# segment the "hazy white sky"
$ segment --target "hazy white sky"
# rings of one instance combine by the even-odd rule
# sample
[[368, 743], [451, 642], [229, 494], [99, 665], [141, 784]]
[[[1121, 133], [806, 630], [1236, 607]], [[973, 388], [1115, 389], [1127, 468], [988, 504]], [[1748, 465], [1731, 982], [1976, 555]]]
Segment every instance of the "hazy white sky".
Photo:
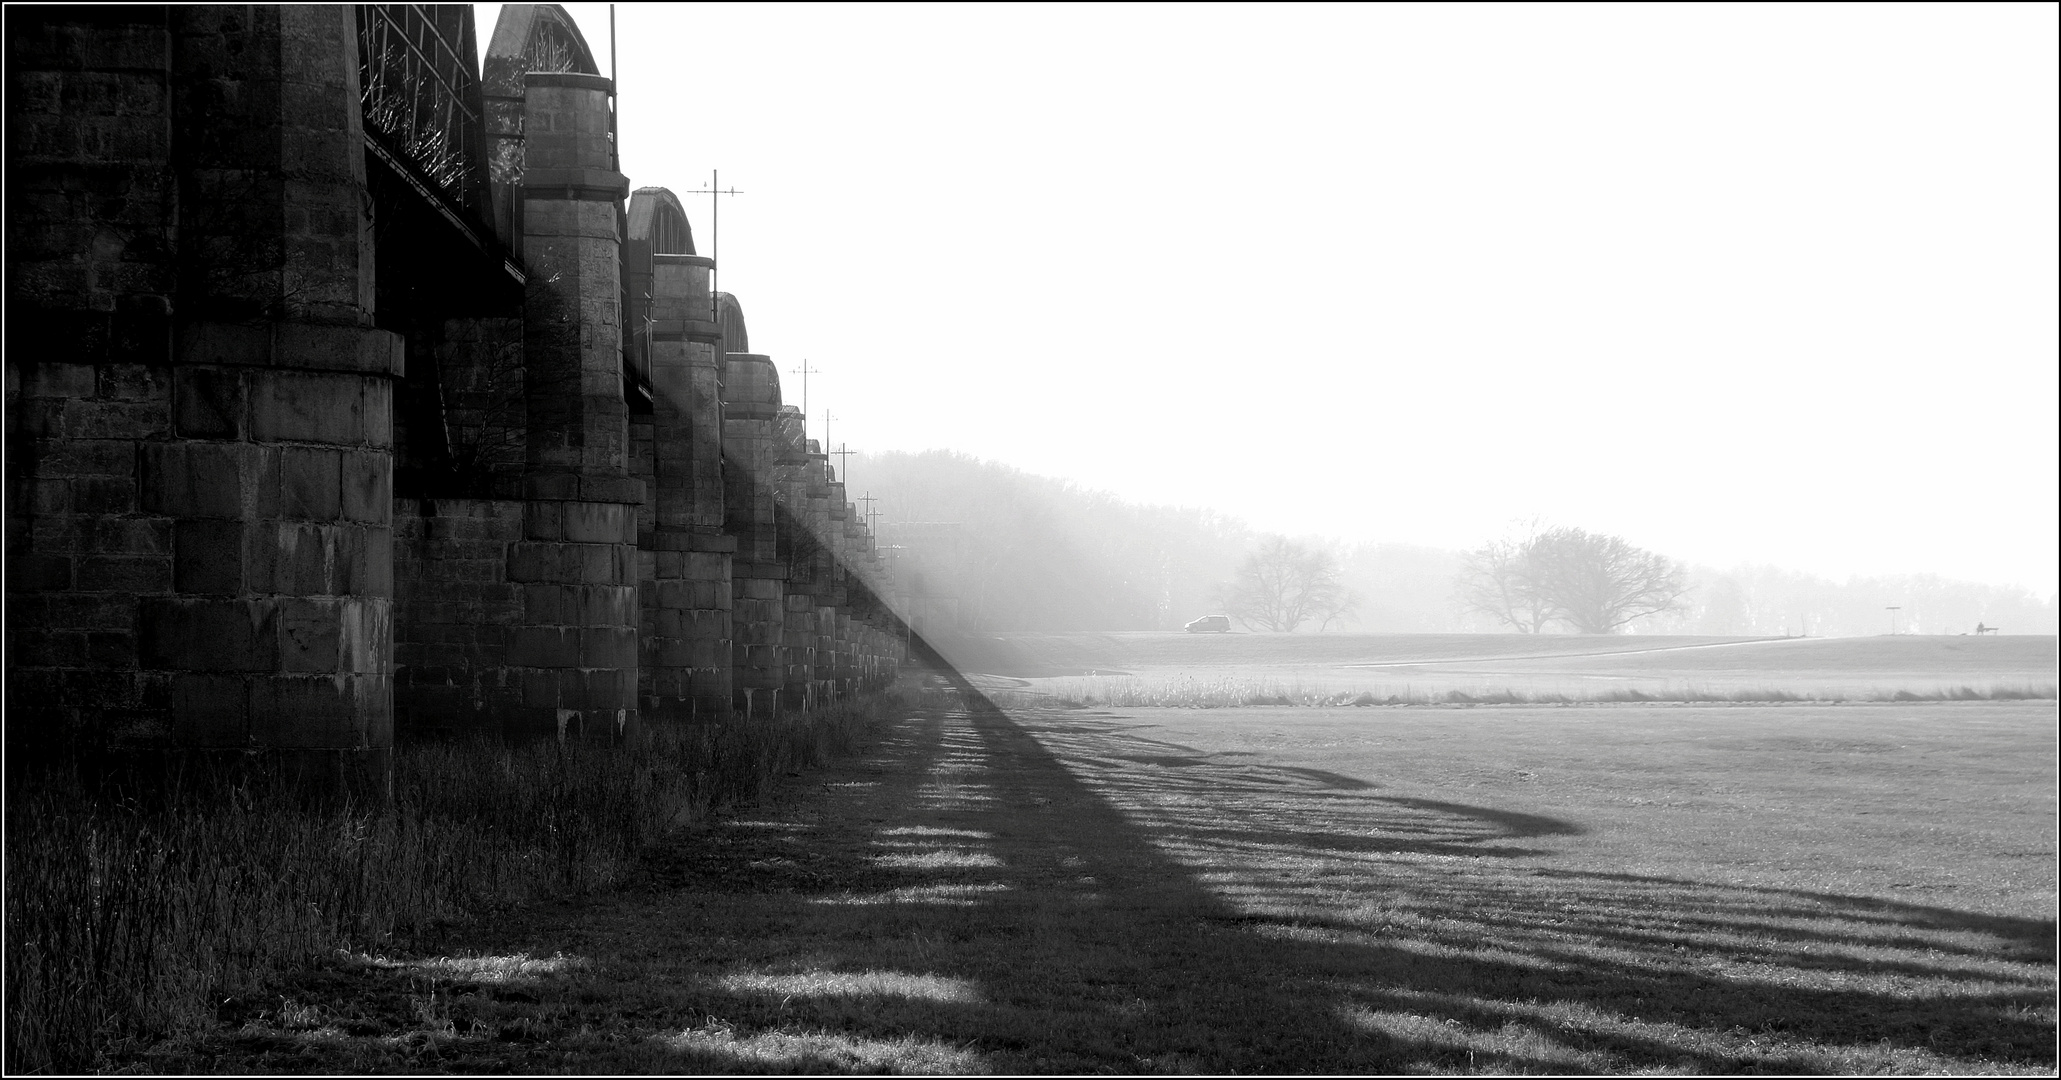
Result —
[[[689, 194], [722, 171], [720, 287], [739, 295], [755, 347], [789, 370], [808, 360], [810, 432], [861, 451], [953, 449], [1148, 502], [1209, 506], [1269, 530], [1469, 548], [1523, 515], [1617, 533], [1669, 556], [1720, 566], [1757, 561], [1833, 575], [1924, 572], [2056, 591], [2057, 557], [2057, 10], [2054, 5], [923, 7], [625, 4], [617, 9], [624, 171], [681, 194], [706, 255], [710, 199]], [[608, 5], [568, 4], [607, 68]], [[478, 6], [484, 43], [499, 6]]]

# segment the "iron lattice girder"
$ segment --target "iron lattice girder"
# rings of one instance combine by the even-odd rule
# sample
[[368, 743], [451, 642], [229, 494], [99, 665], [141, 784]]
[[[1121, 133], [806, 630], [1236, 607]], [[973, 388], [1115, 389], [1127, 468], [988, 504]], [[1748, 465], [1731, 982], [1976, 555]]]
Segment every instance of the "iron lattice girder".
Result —
[[419, 177], [471, 217], [484, 217], [487, 209], [482, 90], [474, 65], [471, 11], [467, 5], [361, 5], [356, 8], [360, 43], [361, 101], [367, 135], [404, 160]]

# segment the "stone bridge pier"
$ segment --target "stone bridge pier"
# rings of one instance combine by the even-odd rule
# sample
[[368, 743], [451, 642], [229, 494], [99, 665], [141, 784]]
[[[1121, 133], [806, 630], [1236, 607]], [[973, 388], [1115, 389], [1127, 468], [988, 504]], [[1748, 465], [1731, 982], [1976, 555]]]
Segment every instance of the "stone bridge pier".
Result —
[[522, 586], [523, 608], [507, 640], [506, 664], [521, 687], [521, 726], [605, 740], [624, 737], [638, 718], [637, 526], [644, 485], [628, 475], [628, 415], [622, 387], [618, 203], [628, 195], [627, 179], [614, 169], [608, 80], [595, 74], [530, 72], [525, 78], [526, 167], [523, 192], [526, 253], [531, 267], [524, 336], [528, 428], [523, 539], [509, 550], [508, 581]]
[[788, 568], [782, 560], [777, 491], [783, 448], [779, 427], [781, 409], [778, 373], [771, 359], [762, 354], [734, 353], [727, 356], [723, 430], [727, 531], [738, 542], [732, 565], [732, 676], [734, 705], [748, 716], [777, 716], [782, 704], [786, 659], [785, 639]]
[[778, 435], [782, 451], [776, 488], [780, 556], [788, 572], [784, 611], [783, 699], [803, 706], [813, 701], [818, 647], [819, 594], [825, 585], [828, 556], [818, 522], [821, 510], [824, 457], [814, 442], [805, 438], [805, 421], [798, 409], [786, 405], [778, 416]]
[[714, 261], [693, 254], [653, 254], [651, 347], [653, 485], [651, 530], [641, 541], [640, 584], [644, 598], [645, 651], [644, 696], [646, 710], [669, 719], [716, 718], [732, 709], [731, 668], [733, 592], [732, 565], [739, 541], [724, 532], [722, 372], [717, 360], [723, 336], [713, 316], [710, 276]]
[[802, 414], [784, 405], [776, 367], [750, 343], [736, 298], [712, 291], [713, 262], [695, 251], [685, 209], [664, 187], [631, 188], [617, 164], [614, 90], [570, 15], [559, 5], [503, 5], [482, 65], [469, 5], [18, 7], [8, 11], [6, 743], [10, 753], [200, 755], [267, 762], [324, 791], [385, 791], [396, 738], [472, 734], [626, 742], [639, 723], [775, 717], [885, 684], [904, 657], [889, 575]]
[[405, 358], [397, 337], [374, 327], [374, 245], [360, 109], [357, 30], [348, 7], [25, 8], [8, 11], [7, 606], [6, 736], [10, 755], [76, 751], [152, 754], [171, 751], [261, 756], [321, 789], [385, 790], [392, 737], [390, 404]]

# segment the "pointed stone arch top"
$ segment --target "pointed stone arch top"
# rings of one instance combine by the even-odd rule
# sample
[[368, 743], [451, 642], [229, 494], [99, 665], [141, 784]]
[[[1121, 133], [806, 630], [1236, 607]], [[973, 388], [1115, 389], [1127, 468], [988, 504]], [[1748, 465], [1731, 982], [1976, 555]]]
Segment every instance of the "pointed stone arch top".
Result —
[[717, 292], [717, 307], [719, 328], [723, 336], [723, 349], [729, 353], [746, 353], [750, 351], [747, 330], [741, 308], [733, 295], [726, 292]]
[[670, 190], [664, 187], [648, 186], [637, 189], [630, 198], [627, 215], [629, 238], [648, 242], [653, 254], [697, 254], [690, 225], [680, 202]]
[[499, 59], [521, 59], [517, 71], [573, 72], [596, 75], [602, 74], [591, 50], [572, 17], [559, 4], [506, 4], [502, 8], [486, 54], [489, 62]]

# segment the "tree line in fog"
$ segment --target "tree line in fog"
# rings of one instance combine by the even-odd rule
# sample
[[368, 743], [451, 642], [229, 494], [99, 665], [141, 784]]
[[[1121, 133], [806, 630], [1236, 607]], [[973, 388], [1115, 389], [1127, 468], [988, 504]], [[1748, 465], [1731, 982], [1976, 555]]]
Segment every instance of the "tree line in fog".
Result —
[[[1390, 542], [1345, 543], [1268, 534], [1212, 510], [1134, 504], [1103, 492], [952, 452], [857, 455], [847, 477], [852, 495], [873, 495], [878, 537], [922, 591], [951, 598], [963, 626], [988, 630], [1174, 630], [1202, 615], [1248, 607], [1250, 629], [1275, 629], [1298, 613], [1302, 632], [1515, 632], [1515, 621], [1541, 632], [1615, 632], [1766, 636], [1855, 636], [1896, 633], [1970, 634], [1979, 623], [2011, 633], [2056, 633], [2057, 602], [2021, 589], [1913, 575], [1835, 580], [1765, 565], [1720, 569], [1685, 564], [1576, 527], [1535, 527], [1466, 552]], [[1561, 599], [1539, 592], [1500, 613], [1482, 595], [1484, 563], [1521, 567], [1520, 546], [1543, 539], [1534, 555], [1560, 554]], [[1569, 582], [1570, 567], [1630, 566], [1645, 579], [1621, 583], [1658, 600], [1650, 613], [1580, 602], [1602, 586]], [[1294, 596], [1254, 596], [1250, 587], [1270, 574], [1292, 580], [1320, 569], [1295, 558], [1320, 554], [1328, 567], [1328, 588], [1297, 612]], [[1549, 577], [1543, 563], [1532, 568], [1537, 587]], [[1504, 583], [1525, 585], [1521, 572]]]

